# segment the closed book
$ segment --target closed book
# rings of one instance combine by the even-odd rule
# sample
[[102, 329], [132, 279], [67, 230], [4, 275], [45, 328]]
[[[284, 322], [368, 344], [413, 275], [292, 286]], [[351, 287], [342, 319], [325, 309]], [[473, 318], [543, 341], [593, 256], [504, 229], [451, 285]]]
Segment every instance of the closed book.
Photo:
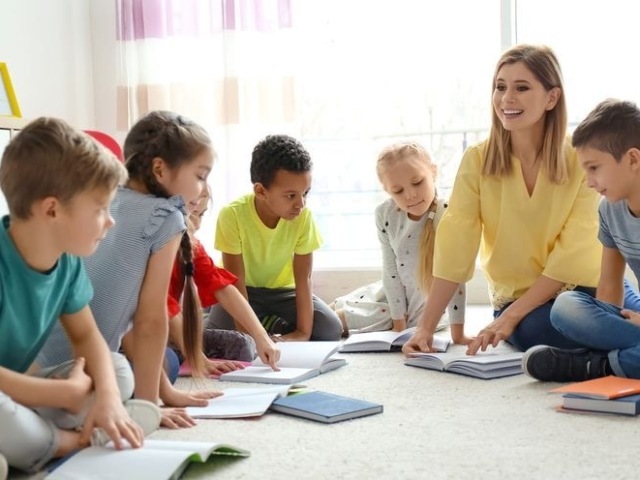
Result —
[[608, 400], [604, 399], [600, 399], [588, 398], [580, 395], [566, 394], [563, 397], [563, 402], [562, 407], [566, 409], [620, 414], [634, 416], [640, 414], [640, 395], [637, 394]]
[[613, 376], [606, 376], [598, 378], [570, 384], [550, 390], [551, 393], [567, 393], [579, 395], [586, 398], [603, 399], [612, 399], [631, 395], [640, 394], [640, 380]]
[[383, 406], [376, 403], [320, 391], [311, 391], [278, 398], [272, 404], [270, 409], [277, 412], [325, 423], [333, 423], [375, 414], [383, 412]]
[[[398, 351], [409, 340], [416, 330], [415, 326], [399, 332], [393, 331], [385, 331], [358, 333], [350, 335], [344, 342], [339, 352], [347, 353], [350, 352], [367, 352]], [[436, 351], [445, 352], [451, 343], [449, 339], [443, 336], [433, 336], [433, 347]]]

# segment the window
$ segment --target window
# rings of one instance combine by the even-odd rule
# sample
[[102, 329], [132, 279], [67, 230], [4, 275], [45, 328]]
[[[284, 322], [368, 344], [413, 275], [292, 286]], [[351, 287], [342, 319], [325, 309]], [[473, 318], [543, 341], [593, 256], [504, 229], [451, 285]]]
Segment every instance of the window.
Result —
[[[410, 0], [375, 2], [363, 0], [291, 0], [292, 36], [297, 41], [295, 74], [297, 103], [294, 121], [284, 126], [285, 132], [299, 137], [311, 153], [314, 163], [314, 177], [309, 203], [325, 240], [323, 248], [314, 255], [314, 266], [322, 268], [379, 266], [381, 261], [374, 219], [375, 206], [387, 197], [380, 187], [375, 171], [376, 154], [387, 144], [406, 139], [419, 140], [431, 153], [439, 168], [438, 188], [441, 195], [448, 195], [464, 147], [485, 137], [490, 118], [491, 78], [495, 61], [500, 52], [500, 3], [470, 0], [439, 2], [421, 2]], [[227, 201], [247, 191], [250, 184], [241, 163], [250, 158], [250, 147], [259, 136], [255, 136], [238, 150], [221, 155], [220, 169], [228, 179]]]

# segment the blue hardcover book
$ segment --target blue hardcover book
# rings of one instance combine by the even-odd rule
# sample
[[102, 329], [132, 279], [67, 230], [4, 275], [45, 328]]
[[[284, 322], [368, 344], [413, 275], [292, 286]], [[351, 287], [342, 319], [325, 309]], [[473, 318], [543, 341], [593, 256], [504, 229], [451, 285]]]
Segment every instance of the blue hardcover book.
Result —
[[277, 412], [325, 423], [333, 423], [383, 412], [383, 405], [362, 400], [320, 391], [310, 391], [278, 398], [272, 403], [270, 409]]
[[608, 400], [604, 399], [594, 399], [575, 394], [565, 394], [563, 397], [563, 408], [573, 410], [578, 410], [598, 412], [622, 414], [633, 416], [640, 414], [640, 394], [632, 395]]

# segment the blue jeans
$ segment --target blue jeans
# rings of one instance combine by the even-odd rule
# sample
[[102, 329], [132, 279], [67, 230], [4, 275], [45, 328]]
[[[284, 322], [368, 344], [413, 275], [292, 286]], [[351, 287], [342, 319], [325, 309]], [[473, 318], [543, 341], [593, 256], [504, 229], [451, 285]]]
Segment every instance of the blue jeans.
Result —
[[[614, 305], [603, 302], [579, 292], [566, 292], [559, 296], [551, 312], [551, 322], [554, 327], [565, 336], [578, 343], [581, 347], [608, 352], [608, 357], [614, 374], [621, 377], [640, 378], [640, 326], [632, 324], [620, 314], [620, 308]], [[640, 313], [640, 297], [638, 292], [625, 280], [624, 308]]]
[[168, 377], [171, 384], [175, 384], [179, 374], [180, 364], [180, 360], [178, 356], [175, 351], [171, 348], [167, 347], [165, 351], [165, 357], [164, 370]]
[[[522, 319], [513, 333], [506, 341], [521, 351], [525, 351], [529, 348], [536, 345], [547, 345], [562, 348], [572, 349], [581, 347], [581, 345], [568, 338], [563, 335], [551, 325], [550, 314], [554, 301], [553, 299], [533, 310]], [[587, 287], [577, 287], [575, 291], [585, 292], [583, 294], [595, 296], [595, 289]], [[502, 309], [494, 311], [494, 318], [498, 317], [509, 307], [510, 303]]]

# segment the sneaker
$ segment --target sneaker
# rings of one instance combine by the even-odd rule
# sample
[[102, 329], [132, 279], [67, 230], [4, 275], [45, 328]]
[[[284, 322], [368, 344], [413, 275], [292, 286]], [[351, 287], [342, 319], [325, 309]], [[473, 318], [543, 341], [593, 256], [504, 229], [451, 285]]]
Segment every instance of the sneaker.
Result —
[[6, 459], [4, 455], [0, 454], [0, 480], [6, 480], [8, 476], [8, 465]]
[[613, 374], [606, 352], [583, 349], [568, 350], [542, 345], [529, 348], [522, 357], [522, 367], [525, 373], [531, 377], [541, 381], [568, 382], [578, 382], [601, 377]]
[[[161, 421], [161, 413], [158, 406], [149, 401], [140, 399], [131, 399], [124, 402], [124, 405], [129, 415], [142, 429], [146, 437], [158, 429]], [[95, 428], [92, 433], [91, 438], [91, 446], [105, 446], [111, 439], [102, 428]]]

